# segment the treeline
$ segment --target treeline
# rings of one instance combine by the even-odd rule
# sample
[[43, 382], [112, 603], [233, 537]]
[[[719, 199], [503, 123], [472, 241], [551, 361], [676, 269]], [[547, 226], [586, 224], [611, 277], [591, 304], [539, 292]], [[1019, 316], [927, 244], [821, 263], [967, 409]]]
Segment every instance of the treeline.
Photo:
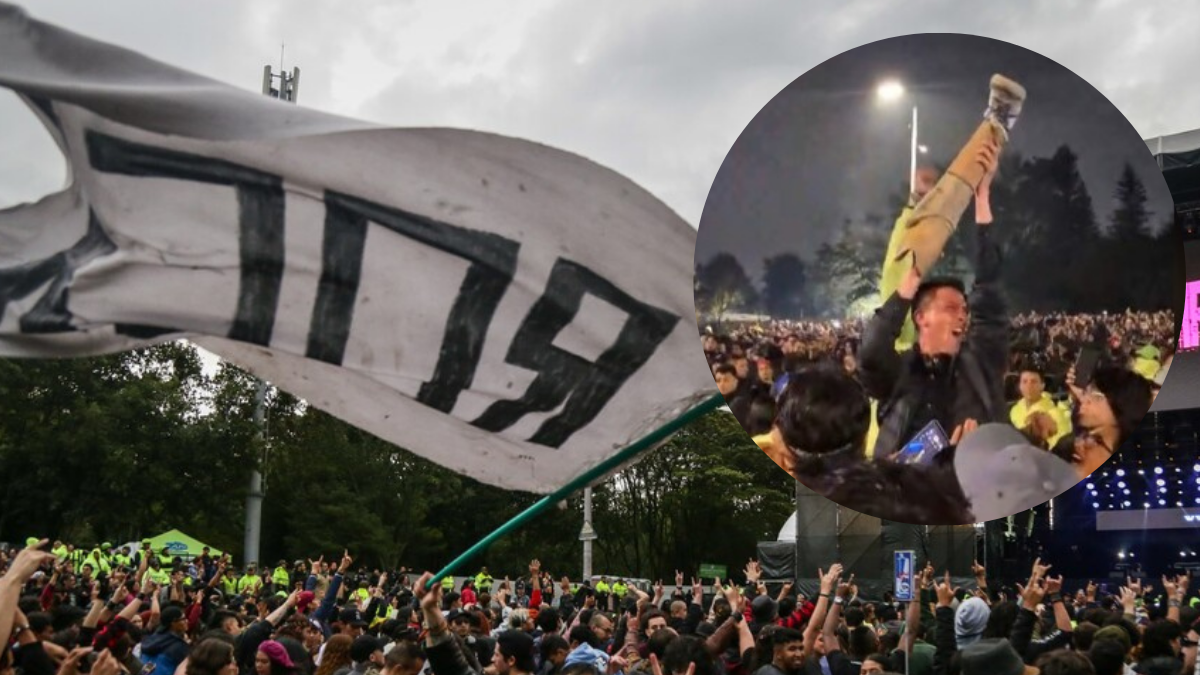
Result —
[[[535, 495], [505, 491], [464, 478], [357, 429], [272, 388], [267, 398], [266, 439], [260, 439], [254, 421], [256, 380], [224, 362], [212, 373], [194, 346], [179, 342], [108, 357], [66, 360], [0, 360], [0, 541], [21, 542], [28, 536], [48, 536], [90, 545], [104, 541], [120, 543], [178, 528], [241, 559], [245, 507], [251, 470], [260, 466], [266, 482], [261, 549], [264, 561], [338, 554], [347, 547], [365, 564], [436, 569], [537, 499]], [[792, 483], [749, 439], [728, 413], [713, 413], [594, 490], [595, 572], [658, 578], [708, 562], [739, 569], [760, 539], [773, 539], [792, 508]], [[487, 564], [493, 573], [520, 572], [535, 555], [551, 573], [576, 577], [581, 569], [582, 504], [578, 496], [495, 545], [474, 565]]]
[[[1014, 311], [1060, 311], [1072, 313], [1169, 309], [1178, 291], [1172, 283], [1182, 280], [1182, 241], [1170, 214], [1150, 211], [1144, 182], [1128, 163], [1111, 190], [1112, 200], [1097, 208], [1079, 172], [1076, 153], [1064, 145], [1050, 157], [1023, 158], [1012, 153], [1003, 157], [991, 190], [996, 231], [1005, 251], [1004, 284]], [[837, 237], [806, 257], [784, 249], [762, 261], [761, 284], [754, 283], [740, 261], [726, 252], [696, 266], [695, 281], [698, 311], [713, 319], [730, 312], [765, 313], [778, 318], [840, 318], [872, 306], [878, 291], [879, 275], [894, 221], [906, 199], [899, 192], [891, 197], [887, 216], [876, 214], [842, 223]], [[969, 276], [974, 253], [972, 214], [969, 208], [935, 273]], [[1096, 211], [1108, 211], [1102, 220]]]

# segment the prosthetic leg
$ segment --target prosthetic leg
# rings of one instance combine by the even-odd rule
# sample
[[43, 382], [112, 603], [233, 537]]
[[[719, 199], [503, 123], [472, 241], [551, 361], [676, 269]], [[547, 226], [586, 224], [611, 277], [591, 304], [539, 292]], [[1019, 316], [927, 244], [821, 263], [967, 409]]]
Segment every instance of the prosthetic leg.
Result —
[[1017, 83], [997, 73], [991, 77], [989, 103], [982, 122], [935, 186], [915, 207], [906, 226], [903, 239], [894, 259], [900, 261], [915, 251], [915, 263], [922, 274], [927, 273], [941, 256], [946, 244], [955, 231], [959, 221], [985, 176], [985, 168], [978, 160], [980, 149], [987, 142], [994, 139], [1002, 149], [1020, 112], [1026, 96], [1025, 89]]

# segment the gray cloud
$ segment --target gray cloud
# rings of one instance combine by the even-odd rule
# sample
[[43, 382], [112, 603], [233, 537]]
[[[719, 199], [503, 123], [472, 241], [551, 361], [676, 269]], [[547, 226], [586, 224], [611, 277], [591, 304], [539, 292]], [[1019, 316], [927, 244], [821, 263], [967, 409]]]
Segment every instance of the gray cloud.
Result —
[[[873, 40], [916, 32], [967, 32], [999, 38], [1039, 52], [1082, 75], [1118, 106], [1143, 137], [1200, 127], [1200, 88], [1191, 87], [1200, 47], [1190, 30], [1200, 23], [1200, 4], [1128, 1], [971, 3], [924, 1], [694, 3], [479, 3], [442, 8], [442, 3], [292, 0], [187, 2], [49, 0], [27, 6], [34, 16], [249, 89], [258, 89], [262, 64], [278, 62], [279, 41], [288, 42], [287, 64], [302, 67], [301, 100], [305, 105], [394, 125], [461, 126], [525, 137], [583, 154], [627, 175], [651, 190], [693, 224], [698, 222], [709, 187], [730, 145], [762, 106], [802, 72], [841, 52]], [[0, 109], [0, 207], [57, 189], [63, 178], [61, 162], [31, 116], [10, 96], [2, 97]]]

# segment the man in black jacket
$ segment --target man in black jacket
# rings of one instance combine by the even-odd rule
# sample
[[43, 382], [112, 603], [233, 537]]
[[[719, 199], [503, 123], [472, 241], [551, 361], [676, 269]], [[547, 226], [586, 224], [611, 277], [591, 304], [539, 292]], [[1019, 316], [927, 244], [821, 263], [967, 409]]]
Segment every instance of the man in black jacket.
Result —
[[[936, 419], [948, 435], [971, 420], [979, 424], [1005, 420], [1003, 381], [1008, 357], [1009, 319], [1006, 303], [1000, 288], [1000, 250], [990, 233], [989, 184], [997, 163], [998, 149], [994, 143], [984, 147], [979, 159], [989, 170], [975, 197], [978, 246], [975, 285], [969, 303], [961, 280], [950, 278], [922, 279], [922, 273], [913, 265], [895, 292], [877, 312], [866, 327], [859, 354], [860, 379], [869, 395], [879, 401], [879, 430], [874, 455], [877, 459], [891, 457], [924, 428]], [[912, 349], [898, 354], [894, 346], [910, 308], [917, 331], [917, 342]]]

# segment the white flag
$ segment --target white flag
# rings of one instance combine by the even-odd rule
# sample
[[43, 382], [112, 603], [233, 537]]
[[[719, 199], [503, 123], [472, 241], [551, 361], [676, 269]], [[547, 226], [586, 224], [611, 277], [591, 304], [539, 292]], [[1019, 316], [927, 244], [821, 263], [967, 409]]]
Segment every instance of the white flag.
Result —
[[305, 109], [216, 82], [27, 18], [20, 9], [0, 3], [0, 85], [16, 91], [45, 122], [69, 161], [71, 182], [63, 192], [0, 213], [0, 355], [39, 357], [95, 355], [185, 337], [349, 423], [466, 475], [497, 486], [544, 493], [561, 486], [713, 392], [713, 382], [697, 343], [692, 288], [695, 231], [658, 200], [628, 180], [579, 156], [521, 140], [451, 129], [386, 129]]

